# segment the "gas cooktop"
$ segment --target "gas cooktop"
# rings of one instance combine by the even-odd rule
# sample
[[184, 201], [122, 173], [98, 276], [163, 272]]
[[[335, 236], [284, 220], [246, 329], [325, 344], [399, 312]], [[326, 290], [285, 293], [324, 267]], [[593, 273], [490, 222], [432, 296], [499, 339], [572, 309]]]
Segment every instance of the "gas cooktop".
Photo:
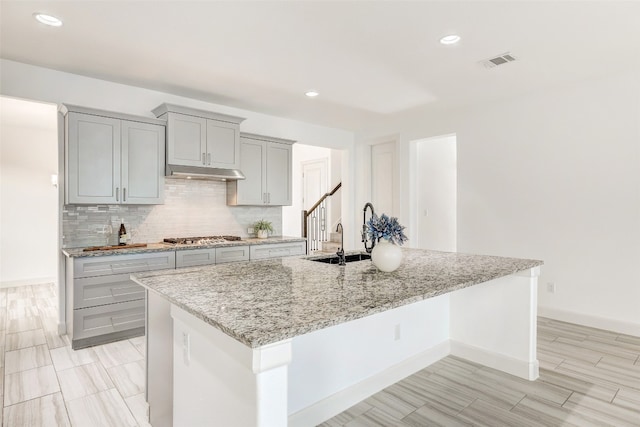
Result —
[[174, 238], [166, 238], [163, 240], [165, 243], [169, 243], [179, 245], [202, 245], [220, 243], [226, 243], [232, 241], [242, 241], [241, 237], [235, 236], [206, 236], [204, 237], [196, 237]]

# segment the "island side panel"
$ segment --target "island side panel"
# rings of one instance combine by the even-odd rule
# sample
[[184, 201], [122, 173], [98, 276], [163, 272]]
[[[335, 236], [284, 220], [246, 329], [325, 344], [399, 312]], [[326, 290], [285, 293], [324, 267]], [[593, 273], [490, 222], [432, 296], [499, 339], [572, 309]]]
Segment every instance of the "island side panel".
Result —
[[147, 367], [146, 374], [146, 397], [149, 404], [149, 420], [153, 427], [171, 427], [173, 423], [173, 323], [170, 314], [171, 303], [153, 291], [146, 290], [146, 363]]
[[291, 359], [291, 347], [290, 340], [252, 349], [172, 304], [170, 313], [173, 320], [173, 379], [174, 383], [173, 426], [207, 426], [213, 424], [223, 426], [247, 426], [266, 427], [287, 425], [287, 366]]
[[449, 353], [449, 295], [445, 294], [303, 335], [293, 339], [293, 359], [289, 369], [289, 427], [317, 425], [386, 387], [435, 362]]
[[528, 270], [450, 293], [450, 324], [451, 354], [533, 381], [538, 377], [539, 369], [536, 353], [537, 325], [537, 282], [539, 274], [539, 266]]

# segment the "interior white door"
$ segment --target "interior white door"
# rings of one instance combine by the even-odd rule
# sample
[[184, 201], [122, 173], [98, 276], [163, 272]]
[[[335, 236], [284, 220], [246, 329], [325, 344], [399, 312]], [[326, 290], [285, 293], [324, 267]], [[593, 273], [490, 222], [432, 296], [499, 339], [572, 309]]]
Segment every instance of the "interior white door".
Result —
[[396, 141], [371, 146], [371, 201], [373, 204], [377, 215], [384, 213], [390, 216], [398, 216], [398, 186], [396, 158]]

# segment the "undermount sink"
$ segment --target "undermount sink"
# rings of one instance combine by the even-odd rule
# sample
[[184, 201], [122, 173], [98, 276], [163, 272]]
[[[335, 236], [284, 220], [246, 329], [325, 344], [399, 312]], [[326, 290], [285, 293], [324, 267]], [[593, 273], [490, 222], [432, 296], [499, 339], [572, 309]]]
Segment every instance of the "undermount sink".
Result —
[[[345, 262], [349, 263], [350, 262], [354, 262], [366, 260], [371, 260], [371, 254], [352, 254], [345, 256]], [[309, 259], [310, 261], [319, 262], [330, 264], [339, 264], [339, 258], [333, 254], [332, 256], [320, 258]]]

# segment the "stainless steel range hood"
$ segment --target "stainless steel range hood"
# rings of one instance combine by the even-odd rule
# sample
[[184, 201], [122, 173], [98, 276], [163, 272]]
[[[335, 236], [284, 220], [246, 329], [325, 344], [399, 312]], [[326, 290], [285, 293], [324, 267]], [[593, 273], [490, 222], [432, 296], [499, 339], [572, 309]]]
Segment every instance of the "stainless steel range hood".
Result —
[[246, 178], [241, 171], [236, 169], [230, 169], [214, 168], [190, 166], [176, 165], [168, 165], [166, 167], [166, 176], [172, 178], [192, 179], [207, 180], [228, 181], [242, 180]]

